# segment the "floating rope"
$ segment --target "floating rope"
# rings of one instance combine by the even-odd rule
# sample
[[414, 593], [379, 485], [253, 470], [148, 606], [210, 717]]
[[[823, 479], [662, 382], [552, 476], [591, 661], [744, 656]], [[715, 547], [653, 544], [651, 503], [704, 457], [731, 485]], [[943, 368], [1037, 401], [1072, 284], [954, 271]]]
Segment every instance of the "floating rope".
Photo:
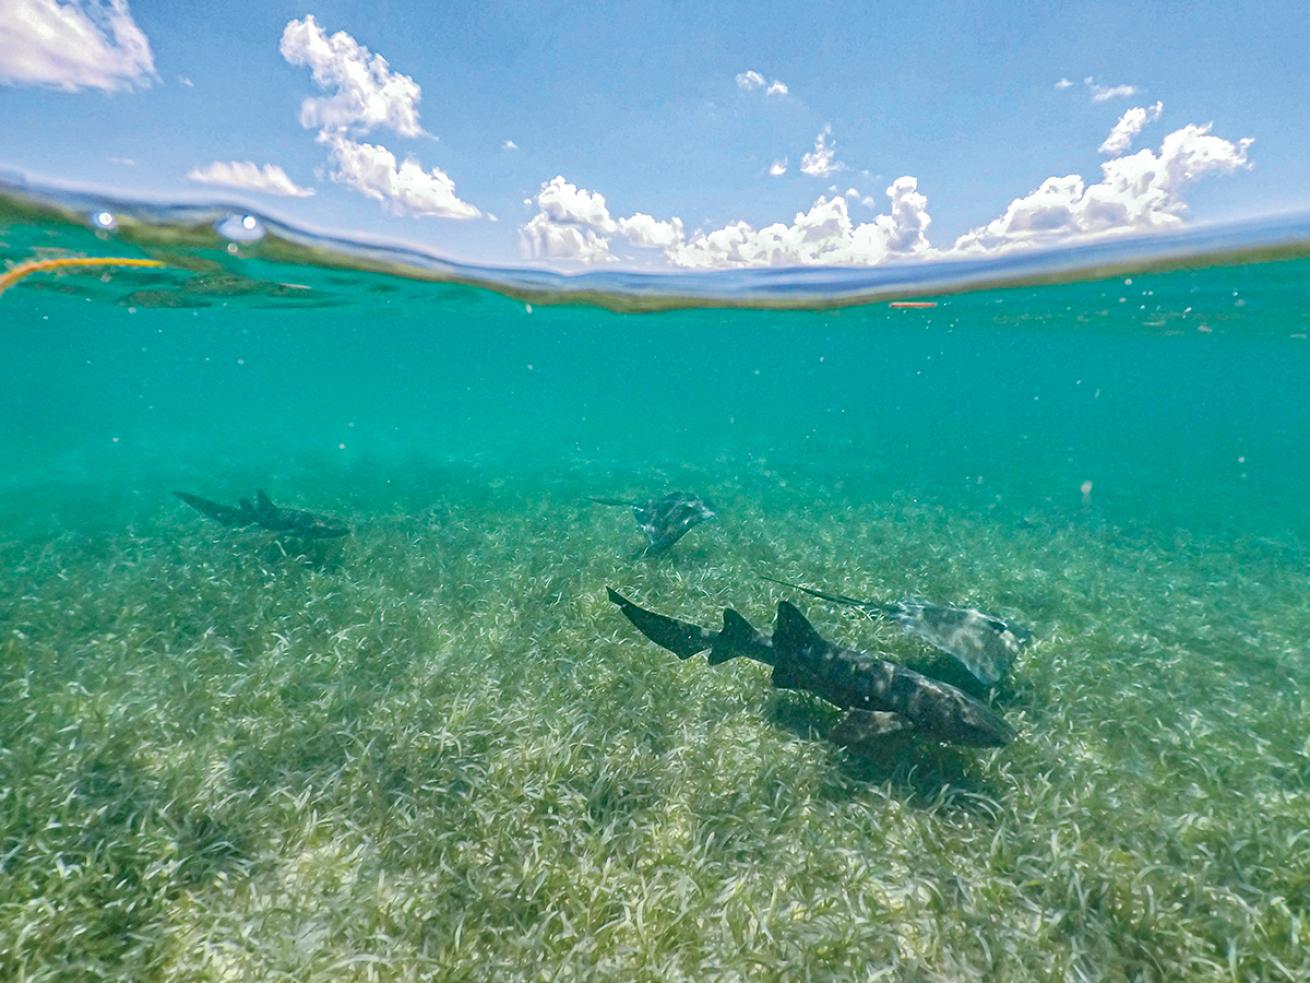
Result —
[[0, 276], [0, 294], [26, 277], [34, 273], [67, 268], [118, 266], [155, 268], [166, 266], [162, 261], [147, 259], [116, 257], [86, 257], [84, 258], [61, 258], [29, 261], [16, 266]]

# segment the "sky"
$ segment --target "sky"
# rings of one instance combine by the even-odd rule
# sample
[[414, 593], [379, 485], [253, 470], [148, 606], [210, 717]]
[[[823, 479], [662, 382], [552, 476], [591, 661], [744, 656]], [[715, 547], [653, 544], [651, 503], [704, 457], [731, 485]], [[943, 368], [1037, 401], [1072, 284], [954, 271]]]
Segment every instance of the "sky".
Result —
[[1294, 2], [1097, 3], [851, 2], [480, 3], [128, 0], [0, 0], [0, 170], [41, 181], [154, 199], [235, 202], [308, 228], [415, 244], [453, 260], [497, 265], [667, 270], [809, 265], [859, 265], [976, 255], [1310, 210], [1310, 14]]

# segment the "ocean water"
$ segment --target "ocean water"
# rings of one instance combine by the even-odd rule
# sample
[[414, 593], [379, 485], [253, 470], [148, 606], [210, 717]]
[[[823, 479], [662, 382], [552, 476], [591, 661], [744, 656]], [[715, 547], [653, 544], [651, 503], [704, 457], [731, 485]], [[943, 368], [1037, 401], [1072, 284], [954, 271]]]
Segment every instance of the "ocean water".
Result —
[[[970, 270], [571, 280], [456, 268], [294, 236], [262, 219], [263, 239], [219, 234], [212, 219], [111, 205], [118, 228], [95, 230], [95, 203], [9, 197], [0, 211], [0, 251], [8, 264], [69, 255], [151, 257], [165, 266], [33, 272], [0, 294], [0, 974], [9, 979], [1304, 979], [1310, 972], [1310, 702], [1310, 454], [1310, 258], [1266, 230], [1241, 229], [1170, 252], [1109, 247]], [[765, 627], [778, 599], [796, 600], [826, 637], [934, 672], [932, 653], [892, 628], [760, 580], [767, 575], [887, 601], [907, 594], [981, 606], [1027, 625], [1035, 637], [991, 702], [1021, 734], [1009, 747], [984, 751], [911, 740], [882, 755], [856, 756], [823, 740], [838, 712], [814, 698], [773, 690], [761, 666], [680, 661], [640, 637], [604, 598], [610, 585], [654, 609], [711, 626], [730, 605]], [[210, 522], [169, 494], [179, 489], [231, 504], [255, 492], [349, 522], [353, 534], [330, 552], [300, 557], [269, 535]], [[710, 497], [721, 516], [648, 558], [632, 516], [588, 497], [645, 498], [679, 489]], [[898, 295], [936, 306], [892, 307]]]

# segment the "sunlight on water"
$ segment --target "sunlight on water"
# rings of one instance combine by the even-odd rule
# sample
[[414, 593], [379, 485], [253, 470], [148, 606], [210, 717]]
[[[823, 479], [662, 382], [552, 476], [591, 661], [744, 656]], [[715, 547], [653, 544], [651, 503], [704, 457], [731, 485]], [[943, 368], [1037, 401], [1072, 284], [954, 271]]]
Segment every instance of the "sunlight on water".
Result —
[[[875, 965], [900, 978], [1258, 979], [1310, 974], [1307, 699], [1310, 571], [1310, 263], [1305, 222], [1238, 228], [967, 264], [666, 277], [479, 270], [392, 248], [313, 237], [246, 211], [23, 196], [0, 196], [0, 252], [11, 271], [0, 304], [6, 382], [0, 400], [0, 770], [0, 939], [0, 976], [57, 978], [74, 965], [101, 976], [340, 979], [367, 963], [393, 978], [515, 977], [722, 978], [724, 966], [758, 966], [779, 978], [865, 978]], [[904, 734], [851, 751], [833, 742], [852, 727], [822, 685], [777, 688], [783, 640], [713, 668], [652, 645], [607, 598], [607, 586], [649, 609], [719, 631], [726, 606], [767, 632], [778, 600], [795, 602], [823, 636], [969, 690], [995, 750]], [[980, 676], [924, 617], [966, 606], [1020, 638]], [[767, 576], [874, 603], [833, 605]], [[160, 262], [162, 267], [68, 264], [89, 258]]]

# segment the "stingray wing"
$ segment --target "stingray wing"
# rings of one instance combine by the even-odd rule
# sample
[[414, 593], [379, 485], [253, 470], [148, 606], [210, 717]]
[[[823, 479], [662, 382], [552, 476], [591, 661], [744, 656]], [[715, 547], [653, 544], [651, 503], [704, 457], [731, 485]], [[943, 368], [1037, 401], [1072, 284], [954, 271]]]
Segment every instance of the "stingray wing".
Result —
[[1022, 644], [1020, 637], [1003, 621], [975, 609], [934, 604], [917, 598], [906, 598], [897, 603], [893, 619], [905, 630], [952, 658], [983, 686], [992, 687], [1007, 675]]

